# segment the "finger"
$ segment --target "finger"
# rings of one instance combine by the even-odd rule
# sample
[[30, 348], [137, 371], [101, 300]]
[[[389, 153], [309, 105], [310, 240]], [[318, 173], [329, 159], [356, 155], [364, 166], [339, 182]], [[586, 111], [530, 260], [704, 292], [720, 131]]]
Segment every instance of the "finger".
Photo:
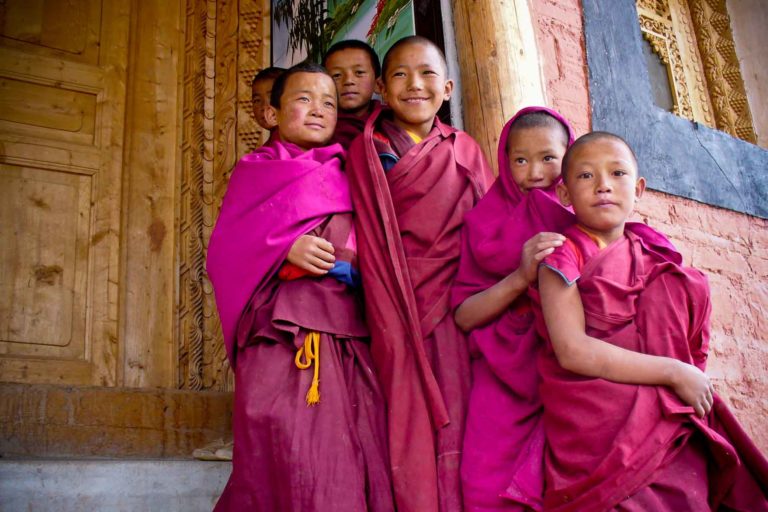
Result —
[[542, 239], [549, 240], [557, 240], [564, 241], [566, 237], [558, 233], [552, 232], [543, 232], [539, 233], [539, 235]]
[[309, 256], [306, 261], [308, 264], [323, 270], [325, 271], [330, 270], [334, 266], [333, 262], [329, 262], [322, 259], [316, 256]]
[[321, 260], [333, 264], [335, 261], [335, 256], [331, 253], [325, 250], [318, 247], [315, 247], [312, 252], [311, 255]]
[[701, 404], [697, 402], [694, 406], [695, 412], [697, 416], [701, 418], [705, 415], [704, 409]]
[[314, 265], [308, 264], [305, 268], [310, 274], [318, 276], [324, 275], [328, 273], [328, 270], [325, 270]]
[[559, 247], [563, 245], [563, 242], [559, 240], [550, 240], [546, 241], [540, 242], [536, 245], [536, 249], [540, 251], [546, 249]]
[[333, 254], [335, 251], [333, 244], [332, 244], [328, 241], [322, 238], [318, 237], [316, 237], [316, 247], [318, 247], [324, 251]]
[[540, 261], [544, 259], [547, 256], [553, 253], [555, 249], [553, 248], [549, 248], [539, 252], [534, 255], [534, 260], [536, 261]]

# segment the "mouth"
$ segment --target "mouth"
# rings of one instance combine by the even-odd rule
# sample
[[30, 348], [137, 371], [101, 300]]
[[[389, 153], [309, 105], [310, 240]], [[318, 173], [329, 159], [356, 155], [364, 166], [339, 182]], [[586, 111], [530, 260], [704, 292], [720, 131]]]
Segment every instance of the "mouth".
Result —
[[325, 129], [325, 125], [318, 123], [306, 123], [305, 126], [311, 129], [318, 130], [320, 130]]
[[428, 101], [430, 99], [426, 97], [413, 97], [411, 98], [402, 98], [404, 103], [417, 105]]
[[613, 206], [617, 206], [617, 203], [614, 202], [609, 200], [601, 200], [593, 204], [594, 207], [605, 208], [611, 207]]
[[358, 96], [359, 94], [358, 92], [350, 91], [349, 92], [345, 92], [341, 93], [341, 97], [351, 97]]

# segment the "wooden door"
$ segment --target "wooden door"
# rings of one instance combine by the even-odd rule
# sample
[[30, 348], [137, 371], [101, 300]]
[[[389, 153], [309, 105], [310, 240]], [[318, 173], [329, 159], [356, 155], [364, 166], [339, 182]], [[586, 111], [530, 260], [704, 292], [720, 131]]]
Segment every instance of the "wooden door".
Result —
[[7, 0], [0, 3], [0, 381], [114, 386], [118, 378], [119, 345], [117, 341], [120, 212], [123, 127], [130, 2], [102, 0]]

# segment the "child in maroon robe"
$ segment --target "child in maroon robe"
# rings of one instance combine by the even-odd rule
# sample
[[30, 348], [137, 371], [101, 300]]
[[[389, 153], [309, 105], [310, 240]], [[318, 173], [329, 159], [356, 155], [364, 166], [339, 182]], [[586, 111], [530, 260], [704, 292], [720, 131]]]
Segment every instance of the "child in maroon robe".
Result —
[[242, 158], [233, 173], [208, 250], [208, 271], [213, 284], [228, 353], [235, 372], [233, 427], [235, 442], [232, 474], [216, 507], [217, 511], [271, 510], [290, 511], [390, 511], [394, 509], [388, 463], [384, 401], [373, 371], [365, 325], [357, 290], [356, 245], [348, 183], [342, 169], [344, 150], [337, 144], [326, 146], [335, 126], [337, 93], [333, 81], [321, 66], [304, 64], [292, 68], [276, 80], [266, 118], [278, 128], [280, 140]]
[[345, 149], [349, 148], [352, 141], [361, 134], [367, 120], [374, 111], [380, 107], [380, 103], [372, 97], [378, 90], [377, 81], [381, 74], [381, 68], [378, 56], [372, 47], [363, 41], [355, 40], [344, 40], [332, 45], [325, 54], [323, 58], [323, 63], [336, 84], [339, 95], [339, 105], [338, 120], [332, 141], [340, 143]]
[[254, 77], [251, 84], [253, 116], [261, 128], [270, 132], [269, 139], [262, 145], [269, 145], [277, 140], [277, 127], [266, 119], [265, 114], [267, 107], [269, 107], [272, 87], [275, 81], [281, 74], [285, 72], [285, 68], [273, 67], [268, 67], [258, 72]]
[[[563, 183], [557, 187], [562, 203], [573, 207], [577, 223], [565, 230], [566, 242], [544, 259], [539, 271], [539, 290], [530, 291], [537, 304], [537, 328], [547, 341], [539, 363], [546, 443], [544, 509], [563, 511], [647, 511], [714, 510], [767, 511], [768, 464], [708, 382], [679, 397], [668, 388], [677, 390], [678, 378], [694, 365], [704, 371], [707, 356], [710, 303], [705, 275], [682, 264], [682, 258], [666, 238], [646, 225], [626, 222], [646, 184], [638, 175], [636, 158], [626, 142], [611, 133], [593, 132], [577, 140], [567, 153], [563, 165]], [[653, 355], [668, 357], [669, 371], [660, 373], [637, 359]], [[594, 351], [601, 340], [613, 345], [614, 351]]]
[[400, 512], [461, 511], [462, 505], [459, 472], [464, 420], [470, 381], [467, 342], [450, 313], [449, 291], [457, 269], [460, 246], [460, 232], [464, 214], [478, 202], [491, 179], [491, 172], [476, 142], [466, 134], [443, 124], [436, 117], [437, 110], [452, 92], [453, 84], [446, 76], [446, 64], [441, 52], [430, 40], [412, 36], [396, 42], [385, 57], [380, 87], [387, 109], [372, 113], [361, 136], [353, 141], [347, 166], [355, 209], [361, 272], [366, 302], [366, 315], [372, 338], [371, 352], [387, 400], [391, 467], [397, 507]]

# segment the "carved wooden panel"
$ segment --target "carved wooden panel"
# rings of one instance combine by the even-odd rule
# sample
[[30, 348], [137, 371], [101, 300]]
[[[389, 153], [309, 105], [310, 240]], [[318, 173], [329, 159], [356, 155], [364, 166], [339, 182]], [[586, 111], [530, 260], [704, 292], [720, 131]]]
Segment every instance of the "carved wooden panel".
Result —
[[0, 3], [0, 381], [102, 385], [116, 385], [119, 348], [117, 342], [120, 178], [122, 157], [126, 54], [130, 13], [126, 4], [95, 0], [8, 0]]
[[721, 130], [750, 142], [757, 142], [731, 31], [725, 0], [636, 0], [639, 21], [643, 35], [654, 51], [669, 69], [676, 114]]
[[177, 382], [180, 388], [225, 390], [232, 388], [232, 374], [227, 361], [212, 288], [205, 272], [205, 256], [207, 246], [231, 172], [238, 158], [262, 142], [264, 137], [253, 120], [250, 98], [250, 81], [256, 72], [269, 64], [269, 22], [269, 2], [265, 0], [218, 1], [206, 0], [188, 0], [186, 10], [183, 88], [182, 154], [180, 219], [179, 274], [180, 278], [178, 336], [179, 370]]

